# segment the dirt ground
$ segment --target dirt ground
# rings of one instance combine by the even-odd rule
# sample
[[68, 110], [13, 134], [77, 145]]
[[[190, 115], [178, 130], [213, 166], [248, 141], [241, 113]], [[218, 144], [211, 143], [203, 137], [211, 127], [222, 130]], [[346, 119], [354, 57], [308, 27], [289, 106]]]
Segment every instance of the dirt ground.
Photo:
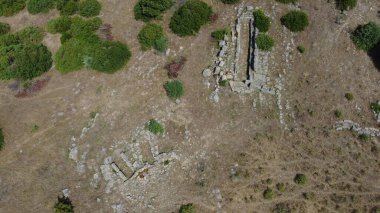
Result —
[[[346, 13], [347, 19], [342, 26], [334, 21], [339, 14], [332, 0], [300, 1], [298, 6], [310, 15], [310, 26], [302, 33], [293, 34], [281, 26], [279, 18], [288, 11], [297, 7], [261, 0], [244, 1], [243, 4], [261, 8], [272, 18], [272, 26], [269, 32], [277, 42], [271, 54], [269, 70], [273, 85], [280, 85], [279, 96], [256, 93], [242, 95], [234, 94], [228, 87], [221, 89], [219, 103], [214, 103], [210, 98], [213, 89], [208, 87], [201, 71], [211, 64], [217, 47], [210, 37], [212, 30], [233, 24], [237, 6], [224, 5], [217, 0], [206, 0], [220, 16], [216, 22], [203, 27], [197, 36], [181, 38], [170, 32], [168, 23], [177, 6], [168, 11], [159, 23], [163, 25], [169, 37], [170, 52], [166, 55], [156, 55], [153, 51], [141, 52], [136, 36], [144, 24], [133, 19], [133, 7], [137, 0], [103, 0], [101, 19], [112, 26], [115, 39], [127, 43], [134, 55], [124, 70], [110, 75], [84, 70], [63, 75], [53, 69], [41, 77], [51, 76], [49, 84], [37, 94], [28, 98], [16, 98], [8, 86], [12, 81], [0, 81], [0, 127], [4, 129], [6, 145], [0, 154], [0, 212], [8, 213], [39, 212], [52, 212], [54, 204], [63, 189], [68, 189], [76, 212], [177, 212], [181, 204], [194, 203], [197, 212], [271, 212], [282, 204], [295, 212], [351, 212], [355, 209], [368, 213], [380, 207], [380, 139], [373, 137], [368, 141], [361, 141], [355, 133], [348, 131], [336, 131], [334, 125], [337, 120], [350, 119], [363, 126], [379, 128], [369, 107], [370, 103], [380, 99], [380, 74], [366, 53], [356, 49], [349, 38], [349, 32], [357, 26], [371, 20], [380, 23], [377, 13], [380, 8], [378, 0], [361, 0], [355, 9]], [[144, 177], [138, 177], [123, 183], [116, 179], [111, 189], [99, 170], [104, 159], [128, 144], [143, 144], [141, 136], [145, 122], [154, 117], [165, 125], [165, 136], [156, 136], [152, 139], [162, 153], [172, 153], [178, 156], [166, 165], [158, 164], [145, 171]], [[179, 56], [188, 58], [179, 78], [185, 85], [185, 95], [178, 104], [167, 98], [162, 85], [168, 80], [164, 67], [166, 63]], [[48, 20], [58, 15], [56, 11], [41, 16], [32, 16], [24, 11], [13, 17], [0, 18], [0, 21], [10, 23], [14, 30], [31, 25], [45, 26]], [[60, 44], [57, 36], [47, 35], [43, 41], [54, 53]], [[299, 187], [292, 179], [299, 172], [309, 177], [307, 184]], [[275, 196], [270, 200], [263, 199], [263, 191], [272, 188]], [[69, 158], [73, 144], [78, 148], [78, 160]], [[302, 44], [307, 49], [304, 54], [297, 53], [296, 46]], [[354, 95], [354, 101], [347, 101], [344, 96], [348, 91]], [[339, 119], [333, 115], [336, 109], [343, 111], [343, 118]], [[277, 183], [285, 183], [285, 190], [281, 192], [275, 188]], [[98, 114], [94, 120], [90, 117], [91, 112]]]

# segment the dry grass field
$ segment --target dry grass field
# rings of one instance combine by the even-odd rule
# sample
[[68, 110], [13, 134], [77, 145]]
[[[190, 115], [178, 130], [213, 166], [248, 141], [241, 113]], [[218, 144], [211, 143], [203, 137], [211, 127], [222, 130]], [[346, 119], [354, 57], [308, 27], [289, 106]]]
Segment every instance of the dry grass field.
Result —
[[[136, 37], [144, 22], [134, 20], [133, 10], [136, 0], [102, 0], [101, 19], [111, 25], [114, 38], [128, 44], [132, 52], [132, 57], [127, 66], [114, 74], [104, 74], [89, 70], [84, 70], [63, 74], [53, 69], [42, 76], [51, 78], [43, 90], [28, 98], [16, 98], [8, 87], [13, 81], [0, 81], [0, 124], [5, 134], [5, 145], [0, 154], [0, 212], [8, 213], [41, 212], [53, 212], [53, 206], [63, 189], [69, 189], [75, 212], [129, 212], [177, 212], [182, 204], [193, 203], [197, 212], [253, 213], [274, 212], [281, 208], [300, 213], [329, 212], [380, 212], [380, 138], [372, 137], [367, 141], [360, 140], [355, 132], [335, 130], [334, 125], [338, 120], [349, 119], [365, 127], [380, 128], [373, 117], [369, 103], [380, 100], [380, 73], [366, 53], [357, 49], [352, 42], [349, 34], [357, 25], [373, 21], [380, 23], [377, 13], [380, 9], [379, 0], [360, 0], [356, 8], [348, 12], [344, 25], [334, 23], [340, 12], [335, 9], [333, 1], [321, 0], [310, 1], [302, 0], [297, 5], [310, 16], [310, 26], [302, 33], [291, 33], [280, 24], [280, 17], [296, 5], [282, 5], [272, 0], [245, 0], [241, 4], [261, 8], [271, 17], [272, 27], [268, 33], [275, 39], [275, 46], [270, 55], [269, 70], [273, 85], [280, 85], [279, 96], [259, 93], [235, 94], [227, 86], [219, 92], [220, 100], [217, 104], [209, 97], [214, 89], [208, 87], [201, 71], [211, 64], [216, 51], [216, 46], [210, 35], [213, 30], [231, 25], [235, 19], [237, 5], [225, 5], [217, 0], [205, 0], [220, 17], [216, 22], [205, 25], [196, 36], [181, 38], [171, 32], [167, 24], [178, 5], [166, 12], [160, 23], [168, 34], [170, 52], [159, 56], [152, 51], [142, 52]], [[108, 181], [102, 176], [101, 168], [106, 157], [113, 156], [126, 147], [138, 147], [142, 153], [151, 150], [153, 142], [160, 153], [169, 153], [176, 157], [166, 162], [157, 162], [136, 177], [123, 182], [116, 176]], [[184, 82], [185, 94], [178, 104], [166, 97], [163, 85], [168, 79], [164, 65], [181, 55], [188, 59], [178, 78]], [[12, 17], [0, 17], [0, 21], [10, 23], [13, 31], [32, 25], [44, 27], [49, 19], [58, 16], [57, 10], [44, 15], [31, 15], [24, 11]], [[155, 136], [145, 131], [144, 126], [153, 117], [164, 125], [166, 132], [161, 136]], [[59, 48], [59, 36], [47, 34], [43, 41], [53, 53]], [[293, 180], [297, 173], [305, 174], [308, 180], [305, 185], [297, 185]], [[273, 199], [264, 199], [263, 192], [269, 188], [273, 191]], [[347, 101], [344, 93], [352, 93], [355, 100]], [[302, 44], [307, 51], [302, 54], [295, 49]], [[342, 112], [342, 119], [334, 115], [335, 109]]]

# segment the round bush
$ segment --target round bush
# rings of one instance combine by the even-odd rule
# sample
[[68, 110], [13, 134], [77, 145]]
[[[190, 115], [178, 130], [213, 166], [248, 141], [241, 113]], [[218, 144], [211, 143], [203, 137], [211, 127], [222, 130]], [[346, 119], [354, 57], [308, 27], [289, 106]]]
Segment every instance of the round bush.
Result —
[[266, 16], [262, 10], [258, 10], [253, 13], [255, 18], [255, 22], [257, 29], [261, 32], [267, 32], [269, 30], [270, 26], [270, 21], [269, 17]]
[[240, 2], [240, 0], [221, 0], [223, 3], [228, 4], [234, 4]]
[[150, 23], [146, 25], [145, 25], [138, 35], [138, 39], [141, 46], [142, 50], [147, 50], [153, 47], [155, 47], [156, 41], [160, 39], [165, 38], [164, 32], [161, 26], [156, 24]]
[[299, 0], [275, 0], [278, 2], [286, 4], [293, 3], [295, 3]]
[[0, 16], [11, 16], [15, 14], [24, 9], [26, 0], [0, 0]]
[[172, 80], [174, 81], [169, 81], [164, 85], [165, 91], [166, 89], [167, 96], [173, 99], [176, 99], [181, 97], [184, 93], [184, 88], [182, 82], [178, 80]]
[[342, 11], [346, 10], [350, 10], [356, 7], [357, 3], [357, 0], [336, 0], [336, 5], [337, 9], [341, 10]]
[[169, 26], [174, 33], [180, 36], [186, 36], [193, 35], [199, 32], [201, 26], [209, 22], [213, 12], [212, 11], [211, 7], [202, 1], [198, 0], [189, 0], [182, 6], [176, 11], [171, 19]]
[[145, 22], [147, 22], [153, 19], [161, 19], [162, 15], [165, 11], [173, 6], [174, 2], [173, 0], [139, 0], [135, 6], [134, 9], [135, 20], [141, 20]]
[[263, 193], [264, 200], [265, 199], [269, 199], [269, 200], [273, 198], [274, 193], [273, 190], [268, 188], [269, 189], [266, 189]]
[[376, 46], [377, 43], [380, 42], [380, 26], [373, 22], [369, 22], [369, 23], [364, 25], [360, 25], [356, 28], [354, 32], [352, 32], [351, 38], [354, 43], [358, 48], [363, 50], [368, 51]]
[[28, 0], [26, 4], [28, 12], [32, 14], [45, 13], [47, 12], [55, 6], [55, 0]]
[[309, 24], [309, 22], [307, 14], [301, 11], [292, 11], [281, 17], [281, 23], [286, 27], [293, 32], [299, 32], [304, 30]]
[[128, 47], [124, 44], [120, 42], [115, 42], [105, 41], [99, 45], [95, 45], [90, 52], [90, 66], [95, 70], [102, 72], [109, 73], [113, 73], [121, 68], [127, 63], [131, 56], [131, 53]]
[[305, 185], [307, 183], [307, 179], [306, 175], [302, 174], [296, 174], [295, 179], [294, 177], [294, 182], [299, 185]]
[[83, 0], [85, 1], [81, 1], [79, 5], [79, 14], [82, 16], [87, 17], [91, 17], [99, 15], [101, 8], [101, 4], [96, 0]]
[[195, 213], [194, 205], [191, 203], [187, 204], [181, 205], [179, 212], [180, 213]]
[[79, 4], [78, 6], [79, 2], [78, 0], [56, 0], [57, 2], [57, 8], [60, 12], [61, 15], [71, 15], [75, 14], [78, 10]]
[[71, 25], [72, 23], [70, 18], [66, 16], [61, 16], [57, 18], [49, 21], [47, 26], [48, 32], [53, 33], [63, 33], [68, 31], [71, 27]]
[[220, 30], [216, 30], [211, 33], [211, 37], [215, 39], [217, 41], [223, 40], [225, 35], [226, 35], [231, 32], [227, 29], [218, 29]]
[[10, 32], [10, 26], [9, 24], [0, 22], [0, 36], [6, 34]]
[[157, 121], [154, 119], [150, 119], [148, 123], [147, 123], [145, 127], [151, 132], [156, 135], [162, 134], [164, 133], [164, 129], [162, 125]]
[[56, 68], [63, 73], [66, 73], [77, 70], [82, 69], [84, 65], [83, 59], [88, 48], [89, 44], [86, 42], [82, 41], [78, 39], [70, 39], [62, 44], [62, 45], [56, 53], [54, 57]]
[[274, 45], [274, 40], [269, 36], [265, 34], [260, 33], [256, 38], [256, 44], [259, 49], [265, 51], [270, 51]]

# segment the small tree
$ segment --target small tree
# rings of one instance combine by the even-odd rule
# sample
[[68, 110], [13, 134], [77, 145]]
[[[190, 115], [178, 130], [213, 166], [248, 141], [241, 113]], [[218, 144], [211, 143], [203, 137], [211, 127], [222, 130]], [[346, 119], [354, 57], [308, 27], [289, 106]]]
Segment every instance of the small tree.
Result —
[[309, 24], [309, 22], [307, 14], [301, 11], [291, 11], [285, 15], [281, 17], [281, 23], [291, 31], [293, 32], [297, 32], [304, 31], [305, 29]]
[[373, 22], [370, 22], [364, 25], [360, 25], [352, 32], [351, 37], [351, 38], [354, 43], [358, 48], [363, 50], [368, 51], [376, 46], [377, 43], [380, 42], [380, 26]]
[[256, 10], [253, 14], [255, 18], [255, 23], [258, 30], [263, 33], [268, 31], [270, 27], [270, 19], [265, 14], [262, 10]]
[[274, 39], [269, 36], [265, 34], [260, 33], [256, 38], [256, 44], [259, 49], [265, 51], [269, 51], [273, 48], [274, 44]]
[[134, 9], [135, 20], [141, 20], [145, 22], [147, 22], [154, 19], [160, 19], [162, 18], [162, 14], [168, 9], [172, 7], [174, 3], [173, 0], [139, 0], [135, 6]]
[[337, 9], [341, 10], [342, 11], [346, 10], [350, 10], [356, 7], [357, 3], [357, 0], [336, 0], [336, 5]]
[[54, 209], [55, 213], [74, 213], [74, 206], [73, 206], [71, 201], [68, 197], [64, 197], [58, 197], [58, 202], [54, 205]]
[[195, 213], [195, 209], [193, 204], [191, 203], [187, 204], [185, 204], [181, 205], [179, 212], [180, 213]]
[[174, 80], [172, 81], [168, 81], [164, 86], [165, 89], [168, 96], [169, 97], [173, 99], [176, 99], [181, 97], [184, 93], [184, 88], [182, 82], [178, 80]]
[[82, 16], [87, 17], [91, 17], [99, 15], [101, 8], [101, 4], [96, 0], [84, 0], [79, 3], [79, 14]]

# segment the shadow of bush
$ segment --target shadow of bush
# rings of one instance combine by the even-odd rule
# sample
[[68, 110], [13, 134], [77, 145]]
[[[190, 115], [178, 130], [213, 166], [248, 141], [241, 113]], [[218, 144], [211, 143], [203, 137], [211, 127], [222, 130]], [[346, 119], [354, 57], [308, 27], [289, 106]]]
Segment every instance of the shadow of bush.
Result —
[[376, 46], [370, 50], [368, 52], [369, 57], [371, 58], [376, 68], [380, 71], [380, 42], [378, 42]]

